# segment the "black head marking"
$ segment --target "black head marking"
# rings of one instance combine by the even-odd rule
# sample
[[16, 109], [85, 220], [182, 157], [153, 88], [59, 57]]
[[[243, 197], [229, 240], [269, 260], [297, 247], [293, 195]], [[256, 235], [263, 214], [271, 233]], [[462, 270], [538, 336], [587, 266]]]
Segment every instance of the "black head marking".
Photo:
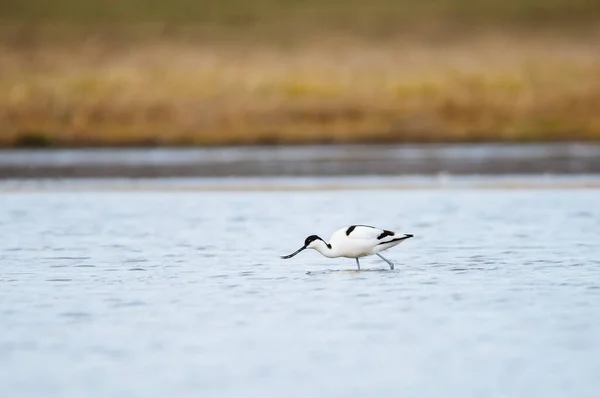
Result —
[[305, 246], [307, 246], [311, 243], [316, 240], [322, 240], [319, 236], [315, 235], [311, 235], [305, 239]]
[[331, 249], [331, 245], [324, 241], [323, 239], [316, 235], [312, 235], [308, 237], [307, 237], [305, 241], [305, 247], [307, 246], [314, 241], [319, 240], [323, 242], [327, 247]]

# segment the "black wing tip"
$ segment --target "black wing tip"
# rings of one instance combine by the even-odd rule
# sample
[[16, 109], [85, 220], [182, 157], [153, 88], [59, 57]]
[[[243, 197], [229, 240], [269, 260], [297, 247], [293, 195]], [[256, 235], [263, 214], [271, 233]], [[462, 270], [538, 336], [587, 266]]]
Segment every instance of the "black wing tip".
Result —
[[388, 236], [393, 236], [396, 234], [392, 231], [386, 230], [382, 230], [384, 231], [376, 238], [379, 240], [380, 240]]
[[401, 242], [405, 240], [413, 237], [413, 235], [411, 234], [404, 234], [404, 236], [397, 238], [392, 239], [387, 241], [381, 242], [378, 244], [381, 245], [397, 242]]

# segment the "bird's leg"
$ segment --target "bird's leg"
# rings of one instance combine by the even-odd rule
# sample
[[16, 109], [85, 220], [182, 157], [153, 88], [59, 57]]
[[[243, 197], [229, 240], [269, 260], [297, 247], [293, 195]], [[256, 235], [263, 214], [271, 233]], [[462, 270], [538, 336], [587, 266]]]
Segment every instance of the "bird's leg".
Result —
[[375, 253], [376, 255], [389, 264], [391, 270], [394, 270], [394, 264], [378, 253]]
[[358, 271], [359, 271], [361, 270], [359, 260], [360, 259], [356, 258], [357, 268], [358, 266]]

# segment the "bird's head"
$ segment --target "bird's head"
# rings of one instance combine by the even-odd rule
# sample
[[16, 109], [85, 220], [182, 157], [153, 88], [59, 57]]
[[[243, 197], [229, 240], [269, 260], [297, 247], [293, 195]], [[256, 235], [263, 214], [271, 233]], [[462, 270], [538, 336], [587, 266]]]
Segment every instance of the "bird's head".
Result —
[[302, 251], [306, 249], [316, 249], [318, 245], [323, 244], [324, 242], [319, 236], [315, 235], [311, 235], [305, 239], [304, 245], [299, 249], [293, 253], [290, 254], [285, 256], [281, 256], [282, 259], [288, 259], [296, 255]]

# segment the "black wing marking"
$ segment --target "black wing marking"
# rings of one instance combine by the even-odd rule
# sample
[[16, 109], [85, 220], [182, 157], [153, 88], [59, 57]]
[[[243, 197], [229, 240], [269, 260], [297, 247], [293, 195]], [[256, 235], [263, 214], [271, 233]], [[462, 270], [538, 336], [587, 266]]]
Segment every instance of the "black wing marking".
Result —
[[380, 240], [388, 236], [393, 236], [396, 234], [393, 232], [388, 230], [384, 230], [377, 238], [379, 240]]
[[[385, 242], [381, 242], [377, 245], [381, 245], [396, 242], [405, 240], [413, 237], [413, 235], [411, 234], [405, 234], [403, 237], [397, 238]], [[385, 231], [388, 232], [390, 231]]]
[[346, 231], [346, 235], [349, 236], [355, 228], [360, 226], [361, 227], [366, 227], [376, 229], [378, 228], [372, 226], [366, 225], [362, 225], [358, 224], [360, 225], [353, 225], [349, 227]]

